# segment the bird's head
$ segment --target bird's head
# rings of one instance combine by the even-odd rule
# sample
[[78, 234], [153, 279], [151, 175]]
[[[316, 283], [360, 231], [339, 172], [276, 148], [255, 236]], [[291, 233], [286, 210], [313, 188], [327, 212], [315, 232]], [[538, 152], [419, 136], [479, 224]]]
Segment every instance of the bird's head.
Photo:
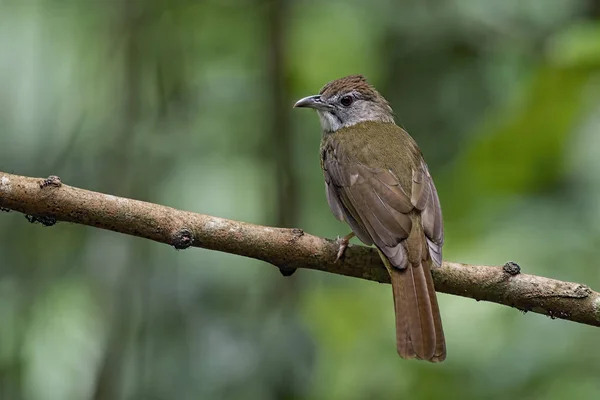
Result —
[[318, 95], [309, 96], [301, 99], [295, 103], [294, 107], [312, 108], [316, 110], [324, 133], [332, 133], [342, 128], [351, 126], [364, 121], [394, 122], [393, 112], [389, 104], [381, 94], [361, 75], [352, 75], [329, 82], [321, 89]]

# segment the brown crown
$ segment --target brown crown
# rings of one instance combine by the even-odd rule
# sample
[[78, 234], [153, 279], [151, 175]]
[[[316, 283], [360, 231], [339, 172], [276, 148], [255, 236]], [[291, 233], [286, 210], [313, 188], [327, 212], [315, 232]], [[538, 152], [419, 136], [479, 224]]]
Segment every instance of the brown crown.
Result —
[[319, 94], [326, 98], [328, 98], [336, 94], [345, 93], [352, 91], [356, 91], [363, 95], [366, 99], [373, 100], [380, 99], [385, 101], [375, 88], [369, 84], [363, 75], [353, 75], [334, 80], [328, 83], [320, 90]]

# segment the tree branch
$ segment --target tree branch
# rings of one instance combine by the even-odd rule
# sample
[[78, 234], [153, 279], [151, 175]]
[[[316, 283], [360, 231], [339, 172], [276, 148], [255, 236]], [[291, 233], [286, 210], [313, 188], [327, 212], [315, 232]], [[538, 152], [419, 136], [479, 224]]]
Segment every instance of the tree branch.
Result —
[[[149, 239], [183, 249], [192, 246], [250, 257], [270, 263], [278, 267], [305, 268], [385, 283], [389, 283], [389, 277], [375, 249], [362, 246], [349, 246], [341, 263], [334, 263], [338, 247], [335, 241], [314, 236], [297, 229], [287, 229], [267, 227], [184, 211], [160, 205], [85, 190], [61, 184], [59, 177], [44, 179], [19, 176], [0, 172], [0, 209], [17, 211], [26, 214], [30, 222], [38, 222], [48, 226], [60, 221], [82, 224]], [[523, 310], [600, 327], [600, 294], [584, 285], [521, 273], [518, 265], [509, 262], [503, 267], [478, 266], [445, 261], [442, 267], [433, 271], [436, 291], [498, 303]]]

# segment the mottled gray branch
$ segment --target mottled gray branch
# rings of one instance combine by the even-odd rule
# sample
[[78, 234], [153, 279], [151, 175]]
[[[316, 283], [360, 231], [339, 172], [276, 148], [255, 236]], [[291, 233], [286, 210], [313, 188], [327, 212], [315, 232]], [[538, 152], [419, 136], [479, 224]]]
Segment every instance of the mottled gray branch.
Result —
[[[0, 208], [24, 213], [31, 222], [52, 225], [58, 221], [77, 223], [149, 239], [183, 249], [191, 246], [230, 253], [265, 261], [278, 267], [305, 268], [385, 283], [389, 283], [389, 277], [375, 249], [350, 245], [340, 263], [334, 263], [338, 247], [336, 241], [313, 236], [299, 229], [286, 229], [262, 226], [179, 210], [164, 206], [85, 190], [65, 185], [56, 176], [45, 179], [25, 177], [0, 172]], [[449, 262], [444, 262], [443, 266], [433, 272], [436, 291], [497, 303], [550, 316], [600, 327], [600, 295], [585, 285], [520, 273], [518, 265], [509, 262], [504, 266], [483, 266]]]

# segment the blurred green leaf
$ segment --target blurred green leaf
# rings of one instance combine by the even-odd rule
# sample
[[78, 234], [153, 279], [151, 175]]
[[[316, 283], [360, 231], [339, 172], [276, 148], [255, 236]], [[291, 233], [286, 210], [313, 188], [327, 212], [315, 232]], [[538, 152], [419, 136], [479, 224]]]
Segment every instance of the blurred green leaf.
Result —
[[481, 226], [482, 214], [494, 215], [494, 207], [501, 206], [506, 199], [515, 196], [529, 196], [538, 194], [556, 187], [562, 178], [565, 167], [566, 150], [578, 122], [585, 111], [585, 88], [596, 71], [576, 68], [558, 68], [541, 65], [516, 100], [503, 110], [488, 117], [479, 134], [464, 150], [447, 180], [440, 185], [449, 236], [467, 237], [478, 230], [473, 226]]
[[550, 62], [562, 68], [598, 68], [600, 65], [600, 27], [598, 23], [588, 22], [573, 25], [564, 31], [559, 33], [549, 41], [547, 51]]

